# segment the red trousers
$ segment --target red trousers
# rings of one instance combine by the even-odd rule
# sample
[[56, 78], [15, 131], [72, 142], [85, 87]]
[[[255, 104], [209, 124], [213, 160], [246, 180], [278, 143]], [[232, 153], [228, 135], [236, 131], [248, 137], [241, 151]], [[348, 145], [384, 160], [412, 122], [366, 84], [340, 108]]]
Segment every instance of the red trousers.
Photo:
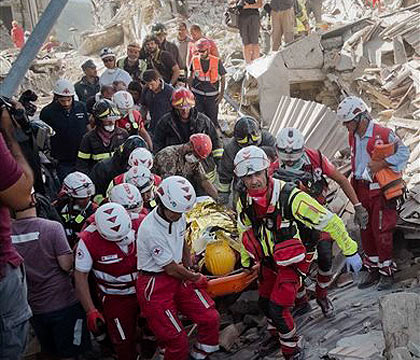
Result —
[[218, 350], [219, 334], [219, 314], [214, 306], [214, 302], [205, 291], [197, 289], [192, 283], [184, 282], [163, 273], [155, 276], [139, 275], [137, 282], [137, 295], [143, 315], [147, 320], [149, 327], [155, 335], [159, 344], [165, 348], [165, 360], [186, 360], [189, 354], [188, 337], [178, 317], [178, 311], [197, 324], [198, 335], [191, 356], [196, 359], [205, 359], [208, 354]]
[[380, 190], [370, 190], [368, 185], [364, 182], [358, 181], [353, 182], [356, 193], [362, 204], [368, 212], [369, 216], [369, 222], [367, 228], [361, 231], [362, 245], [365, 255], [364, 264], [369, 271], [379, 267], [380, 274], [391, 276], [395, 266], [392, 261], [393, 243], [393, 232], [396, 226], [397, 218], [397, 214], [395, 202], [387, 201]]
[[281, 348], [283, 355], [292, 355], [296, 352], [298, 339], [296, 333], [296, 329], [290, 309], [294, 306], [298, 290], [300, 286], [300, 277], [296, 271], [292, 268], [279, 266], [276, 272], [264, 266], [261, 266], [261, 275], [259, 283], [259, 296], [260, 294], [259, 304], [262, 310], [269, 320], [276, 328], [279, 333]]
[[136, 360], [137, 356], [136, 345], [136, 340], [137, 320], [140, 312], [137, 299], [135, 294], [130, 295], [104, 295], [102, 298], [102, 305], [103, 313], [107, 327], [108, 333], [119, 360]]

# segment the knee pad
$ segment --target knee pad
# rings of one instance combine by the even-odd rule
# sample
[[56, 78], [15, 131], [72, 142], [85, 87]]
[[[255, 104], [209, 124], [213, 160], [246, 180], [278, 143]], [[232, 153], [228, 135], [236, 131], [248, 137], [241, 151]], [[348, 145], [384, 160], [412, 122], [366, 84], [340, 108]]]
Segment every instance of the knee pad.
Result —
[[328, 240], [320, 240], [317, 247], [318, 255], [318, 268], [324, 272], [328, 272], [331, 269], [332, 265], [332, 242]]

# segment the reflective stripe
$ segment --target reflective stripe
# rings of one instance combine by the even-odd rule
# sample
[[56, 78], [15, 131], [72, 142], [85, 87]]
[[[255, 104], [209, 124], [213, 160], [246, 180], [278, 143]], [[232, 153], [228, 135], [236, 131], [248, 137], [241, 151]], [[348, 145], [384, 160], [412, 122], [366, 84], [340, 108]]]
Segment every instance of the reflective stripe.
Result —
[[280, 344], [287, 347], [292, 348], [298, 347], [297, 346], [297, 341], [289, 340], [282, 340], [281, 336], [280, 338]]
[[230, 183], [226, 184], [222, 183], [219, 182], [218, 186], [217, 187], [219, 191], [219, 192], [223, 192], [228, 193], [230, 189]]
[[82, 345], [81, 344], [82, 331], [83, 319], [77, 319], [75, 323], [73, 335], [73, 345], [78, 346]]
[[218, 148], [220, 149], [216, 149], [212, 151], [212, 153], [213, 157], [218, 158], [218, 157], [222, 157], [224, 149], [222, 148]]
[[294, 327], [289, 333], [283, 334], [279, 332], [280, 338], [283, 339], [289, 339], [293, 337], [296, 333], [296, 327]]
[[376, 190], [380, 189], [380, 187], [379, 183], [370, 183], [369, 186], [369, 190]]
[[206, 309], [210, 308], [210, 306], [204, 297], [198, 289], [194, 289], [194, 291], [201, 302], [202, 302]]
[[113, 295], [126, 295], [135, 294], [136, 292], [136, 290], [134, 286], [132, 286], [128, 288], [122, 289], [118, 289], [106, 287], [104, 285], [100, 284], [98, 284], [99, 287], [102, 292], [106, 294]]
[[172, 314], [170, 310], [165, 310], [165, 313], [171, 322], [172, 324], [178, 332], [181, 332], [182, 330], [178, 323]]
[[213, 170], [205, 174], [206, 178], [211, 182], [214, 182], [216, 179], [216, 174], [217, 176], [216, 169]]
[[81, 224], [85, 219], [86, 218], [82, 215], [80, 214], [76, 216], [75, 221], [76, 223]]
[[126, 340], [126, 337], [120, 322], [118, 318], [114, 318], [114, 321], [115, 323], [121, 338], [123, 341]]
[[320, 269], [318, 269], [318, 274], [324, 276], [329, 276], [333, 275], [333, 272], [331, 268], [329, 271], [325, 271], [325, 272]]
[[296, 296], [297, 299], [300, 299], [306, 296], [306, 288], [302, 289], [304, 290], [298, 292]]
[[326, 282], [323, 282], [317, 281], [317, 285], [322, 289], [328, 288], [330, 283], [330, 281]]
[[129, 274], [127, 274], [116, 277], [107, 273], [94, 269], [93, 271], [95, 276], [99, 279], [100, 279], [114, 286], [117, 285], [126, 285], [131, 282], [137, 279], [138, 272], [134, 272]]
[[191, 91], [194, 93], [198, 95], [205, 96], [215, 96], [219, 94], [219, 91], [207, 92], [208, 93], [195, 89], [196, 88], [191, 88]]
[[282, 266], [287, 266], [291, 264], [300, 262], [305, 259], [305, 254], [301, 254], [287, 260], [281, 261], [276, 261], [277, 265]]
[[39, 236], [40, 232], [30, 232], [32, 233], [28, 233], [19, 235], [12, 235], [11, 238], [13, 244], [25, 243], [26, 242], [37, 240], [39, 239]]
[[201, 352], [195, 351], [194, 349], [192, 350], [191, 350], [190, 354], [193, 359], [195, 359], [199, 360], [206, 359], [207, 355], [208, 354], [199, 353]]
[[99, 154], [94, 154], [92, 155], [92, 159], [96, 161], [106, 159], [112, 156], [112, 153], [103, 153]]
[[92, 155], [90, 154], [85, 153], [81, 151], [79, 151], [77, 156], [82, 159], [86, 159], [86, 160], [91, 158]]
[[194, 345], [198, 348], [196, 349], [202, 350], [208, 353], [214, 352], [219, 350], [219, 345], [208, 345], [198, 342]]
[[[147, 301], [150, 301], [152, 293], [153, 293], [155, 282], [155, 277], [151, 277], [149, 280], [147, 285], [144, 291], [144, 296]], [[150, 289], [148, 292], [149, 287], [150, 285]]]

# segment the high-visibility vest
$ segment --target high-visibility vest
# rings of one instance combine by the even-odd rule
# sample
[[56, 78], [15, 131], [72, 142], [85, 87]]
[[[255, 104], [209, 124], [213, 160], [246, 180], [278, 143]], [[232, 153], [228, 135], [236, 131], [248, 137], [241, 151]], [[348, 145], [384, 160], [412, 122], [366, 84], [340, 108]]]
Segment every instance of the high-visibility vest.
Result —
[[192, 65], [193, 71], [195, 78], [201, 81], [205, 82], [209, 82], [213, 84], [219, 81], [219, 74], [218, 69], [219, 59], [209, 54], [209, 68], [207, 72], [203, 71], [199, 55], [193, 56]]

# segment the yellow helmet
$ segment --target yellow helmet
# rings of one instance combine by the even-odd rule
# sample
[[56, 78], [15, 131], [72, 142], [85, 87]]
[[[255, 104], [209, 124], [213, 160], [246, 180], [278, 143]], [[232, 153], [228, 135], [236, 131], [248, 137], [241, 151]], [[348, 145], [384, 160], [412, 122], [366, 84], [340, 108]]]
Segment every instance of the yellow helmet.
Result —
[[207, 270], [214, 275], [218, 276], [222, 276], [227, 274], [233, 271], [235, 266], [236, 260], [236, 256], [233, 250], [226, 241], [216, 241], [207, 245], [205, 253], [205, 263]]

